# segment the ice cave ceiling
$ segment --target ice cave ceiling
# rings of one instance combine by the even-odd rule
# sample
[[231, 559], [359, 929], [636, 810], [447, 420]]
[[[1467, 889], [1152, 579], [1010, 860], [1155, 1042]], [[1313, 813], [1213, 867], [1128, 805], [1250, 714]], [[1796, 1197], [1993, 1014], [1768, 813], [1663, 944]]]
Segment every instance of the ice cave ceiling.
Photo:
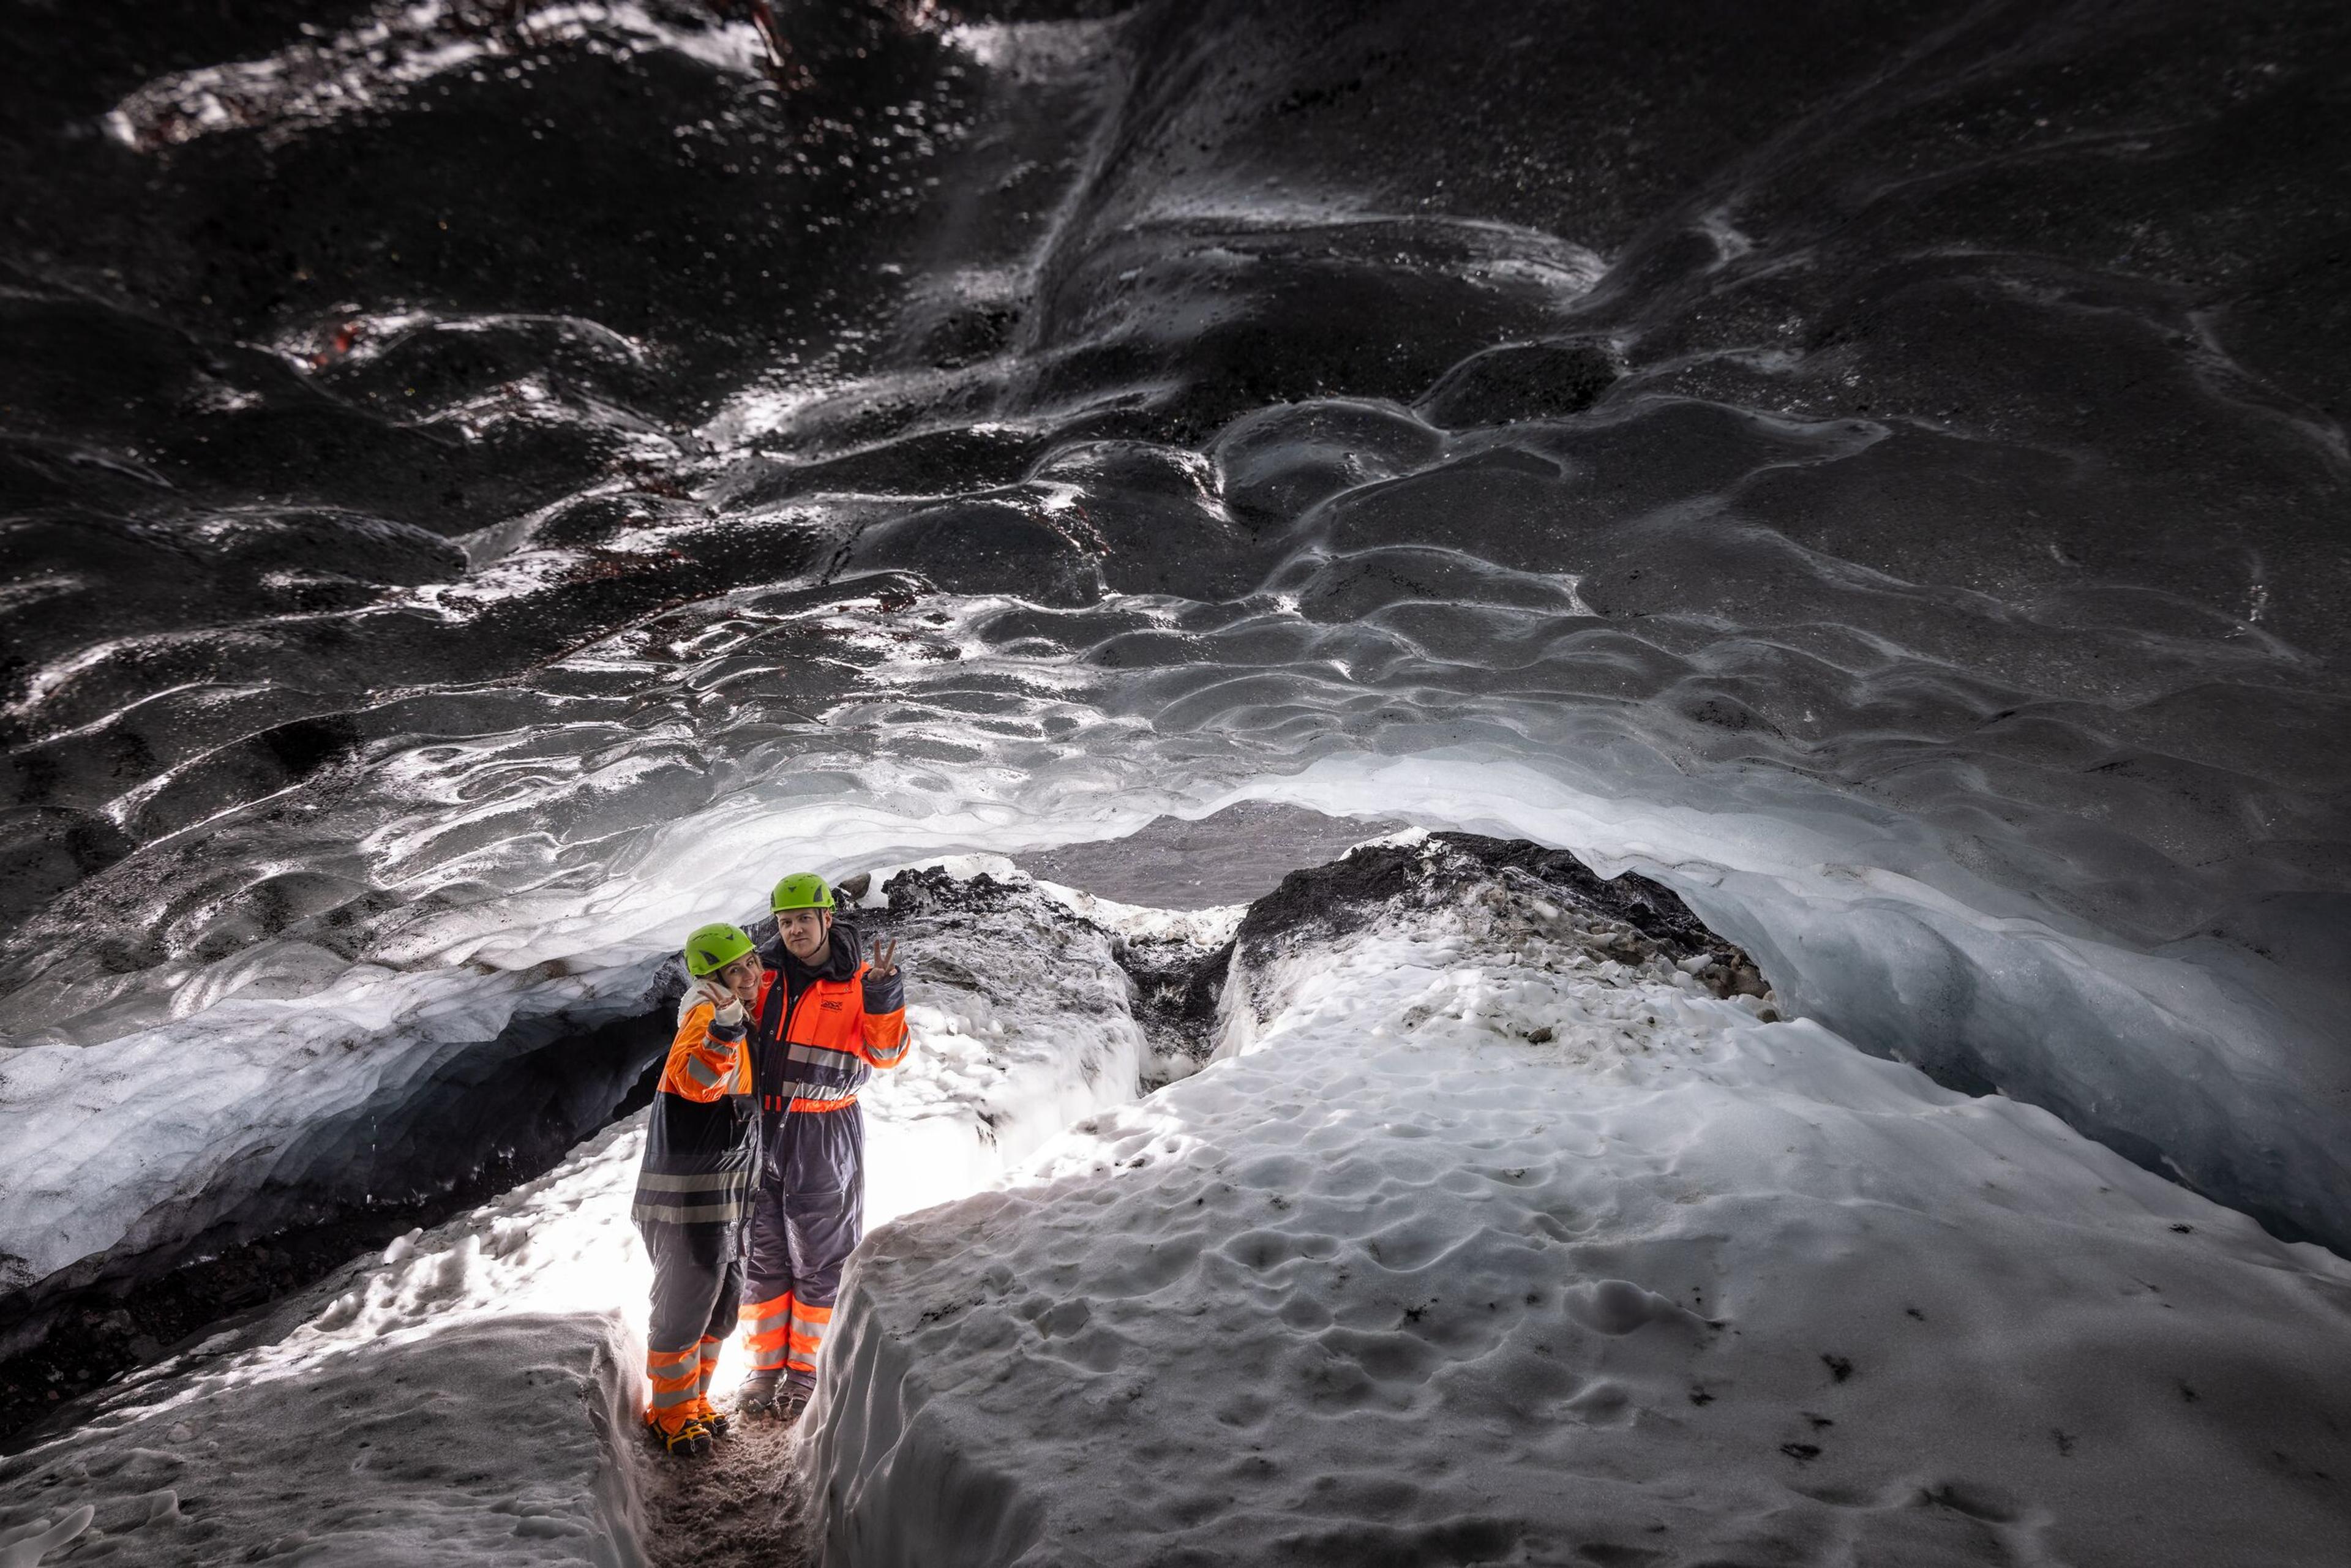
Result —
[[[2351, 16], [2336, 4], [1363, 5], [883, 3], [784, 7], [789, 68], [768, 72], [750, 25], [678, 0], [552, 5], [274, 4], [221, 7], [14, 6], [0, 22], [0, 499], [6, 769], [0, 980], [10, 1289], [126, 1266], [197, 1234], [455, 1176], [492, 1132], [436, 1142], [436, 1109], [569, 1029], [624, 1016], [682, 921], [753, 902], [779, 861], [1091, 839], [1247, 795], [1536, 837], [1663, 878], [1756, 956], [1791, 1004], [1959, 1088], [2006, 1091], [2291, 1235], [2351, 1245], [2351, 940], [2344, 379], [2351, 350]], [[398, 1132], [362, 1171], [336, 1165], [354, 1126]]]

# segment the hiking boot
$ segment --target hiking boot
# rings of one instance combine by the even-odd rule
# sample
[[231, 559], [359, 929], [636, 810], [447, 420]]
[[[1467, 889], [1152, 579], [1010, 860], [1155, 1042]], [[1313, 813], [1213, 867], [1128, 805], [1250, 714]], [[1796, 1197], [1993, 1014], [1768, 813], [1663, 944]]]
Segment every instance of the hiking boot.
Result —
[[777, 1400], [778, 1379], [774, 1374], [755, 1375], [745, 1380], [737, 1392], [734, 1402], [735, 1412], [747, 1418], [759, 1418], [774, 1414]]
[[775, 1418], [785, 1427], [795, 1425], [810, 1402], [814, 1391], [810, 1388], [795, 1385], [787, 1385], [777, 1394], [771, 1407]]
[[716, 1409], [705, 1399], [697, 1404], [695, 1417], [705, 1428], [713, 1439], [722, 1441], [731, 1438], [731, 1424], [728, 1415]]

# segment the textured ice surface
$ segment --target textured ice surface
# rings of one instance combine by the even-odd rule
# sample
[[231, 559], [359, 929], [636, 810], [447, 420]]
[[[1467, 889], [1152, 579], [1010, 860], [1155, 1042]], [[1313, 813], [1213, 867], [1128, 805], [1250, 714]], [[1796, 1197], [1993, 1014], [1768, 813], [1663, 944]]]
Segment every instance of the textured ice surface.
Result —
[[[0, 331], [1, 1030], [0, 1266], [14, 1287], [147, 1265], [198, 1235], [351, 1201], [323, 1151], [443, 1115], [450, 1083], [498, 1082], [516, 1040], [625, 1012], [654, 956], [710, 914], [751, 908], [781, 863], [1046, 849], [1252, 798], [1531, 833], [1661, 875], [1750, 950], [1806, 1017], [1970, 1090], [1997, 1086], [2278, 1228], [2346, 1246], [2347, 1016], [2344, 501], [2341, 7], [2294, 0], [2261, 16], [2185, 4], [1490, 10], [1417, 1], [1262, 6], [1146, 5], [792, 7], [792, 79], [748, 70], [749, 34], [685, 5], [242, 7], [235, 17], [28, 9], [8, 16]], [[459, 1179], [479, 1139], [402, 1150], [383, 1184]]]
[[2149, 1175], [2029, 1105], [1946, 1092], [1909, 1067], [1868, 1057], [1813, 1022], [1758, 1022], [1758, 1003], [1716, 1000], [1662, 956], [1627, 964], [1599, 955], [1580, 914], [1505, 883], [1442, 909], [1285, 944], [1238, 986], [1269, 1014], [1247, 1053], [1073, 1130], [1005, 1188], [912, 1217], [873, 1237], [852, 1274], [831, 1341], [811, 1462], [827, 1563], [1010, 1564], [1433, 1562], [2311, 1564], [2336, 1562], [2346, 1532], [2351, 1267]]

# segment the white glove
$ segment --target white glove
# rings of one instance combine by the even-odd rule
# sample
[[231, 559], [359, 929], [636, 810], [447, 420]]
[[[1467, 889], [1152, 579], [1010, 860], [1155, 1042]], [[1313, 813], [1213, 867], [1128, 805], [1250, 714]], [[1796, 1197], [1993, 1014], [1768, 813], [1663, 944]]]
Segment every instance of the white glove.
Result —
[[732, 990], [715, 979], [705, 978], [695, 982], [696, 998], [713, 1006], [716, 1022], [730, 1028], [741, 1024], [745, 1018], [744, 1005]]

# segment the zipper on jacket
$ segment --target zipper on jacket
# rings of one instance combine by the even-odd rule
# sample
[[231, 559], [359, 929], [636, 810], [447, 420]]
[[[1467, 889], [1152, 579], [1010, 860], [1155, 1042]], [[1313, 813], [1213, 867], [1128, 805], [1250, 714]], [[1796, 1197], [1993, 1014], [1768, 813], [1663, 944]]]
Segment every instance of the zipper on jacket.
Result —
[[[810, 985], [796, 998], [789, 998], [789, 974], [778, 967], [778, 975], [789, 999], [785, 1009], [785, 1015], [772, 1043], [785, 1048], [789, 1054], [790, 1024], [797, 1019], [798, 1011], [824, 977], [813, 974]], [[762, 1117], [768, 1113], [781, 1113], [789, 1111], [789, 1103], [782, 1096], [767, 1093], [765, 1085], [754, 1085], [758, 1092]]]

